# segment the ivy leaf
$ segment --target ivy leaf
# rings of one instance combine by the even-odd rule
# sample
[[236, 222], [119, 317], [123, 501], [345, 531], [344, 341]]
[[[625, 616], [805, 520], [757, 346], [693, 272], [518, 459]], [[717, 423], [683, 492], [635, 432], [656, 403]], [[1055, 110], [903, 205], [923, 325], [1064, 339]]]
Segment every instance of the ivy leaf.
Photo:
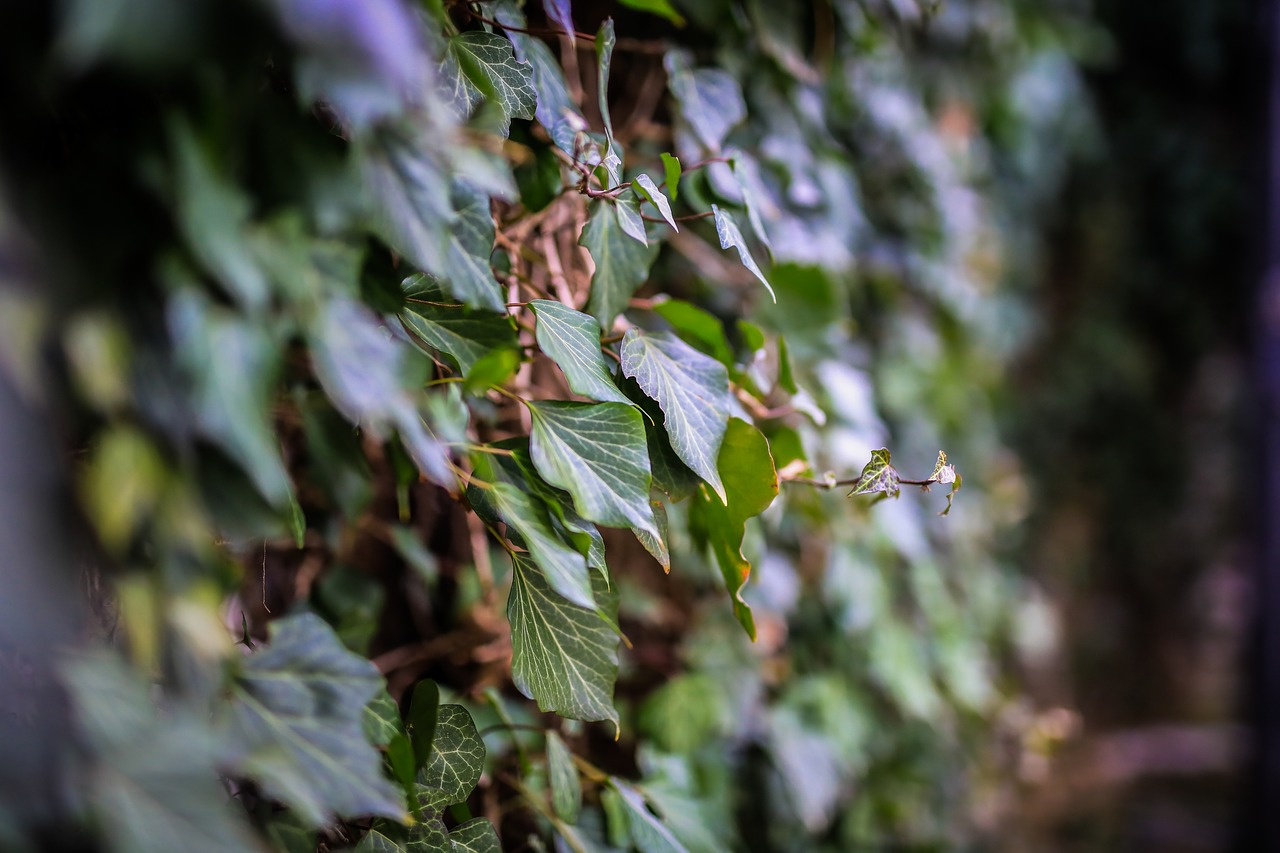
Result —
[[719, 566], [732, 600], [736, 618], [754, 641], [756, 635], [753, 615], [740, 592], [750, 576], [751, 566], [741, 551], [746, 520], [760, 514], [771, 504], [778, 492], [778, 479], [767, 440], [755, 427], [734, 417], [730, 422], [717, 460], [728, 496], [727, 505], [714, 500], [703, 485], [691, 509], [690, 525], [697, 538], [709, 546]]
[[546, 751], [548, 766], [548, 773], [552, 794], [552, 804], [557, 815], [563, 820], [571, 824], [576, 823], [582, 808], [582, 790], [579, 776], [572, 754], [564, 742], [556, 732], [548, 731], [546, 735]]
[[315, 614], [303, 613], [272, 622], [272, 641], [246, 657], [240, 674], [233, 681], [227, 726], [232, 742], [238, 746], [236, 769], [259, 783], [267, 795], [288, 803], [309, 827], [318, 828], [335, 818], [371, 815], [403, 820], [406, 816], [402, 794], [382, 775], [379, 755], [364, 737], [362, 723], [365, 707], [383, 685], [382, 677], [371, 662], [346, 650], [331, 629]]
[[439, 808], [466, 800], [478, 784], [483, 771], [486, 749], [470, 714], [460, 705], [446, 704], [439, 707], [431, 755], [425, 766], [419, 771], [418, 782], [425, 798], [423, 805], [428, 808]]
[[447, 834], [453, 853], [502, 853], [501, 843], [492, 824], [485, 818], [475, 818], [456, 827]]
[[594, 596], [608, 622], [592, 609], [583, 609], [554, 594], [536, 565], [524, 554], [516, 553], [513, 557], [512, 585], [508, 603], [508, 618], [511, 625], [513, 646], [512, 675], [515, 684], [522, 694], [537, 701], [540, 709], [580, 720], [611, 720], [618, 729], [619, 717], [612, 700], [618, 665], [618, 637], [608, 623], [616, 621], [617, 593], [605, 587], [603, 579], [593, 576]]
[[450, 225], [446, 247], [446, 258], [442, 276], [444, 284], [456, 298], [471, 305], [500, 312], [504, 311], [505, 303], [502, 292], [490, 268], [490, 257], [494, 242], [494, 225], [490, 210], [490, 199], [486, 194], [461, 181], [455, 181], [451, 190], [451, 200], [456, 213]]
[[622, 6], [650, 13], [657, 16], [665, 18], [677, 26], [681, 27], [685, 26], [685, 20], [671, 4], [669, 0], [619, 0]]
[[[525, 16], [509, 0], [494, 5], [493, 15], [504, 27], [512, 43], [517, 61], [529, 63], [533, 87], [537, 95], [535, 118], [547, 131], [554, 143], [567, 153], [574, 154], [576, 133], [586, 128], [587, 124], [568, 89], [561, 66], [548, 45], [540, 39], [520, 31], [526, 27]], [[563, 2], [567, 10], [569, 0], [544, 0], [551, 3]], [[568, 29], [572, 30], [571, 16], [565, 13]], [[576, 37], [570, 32], [571, 41]]]
[[658, 530], [657, 537], [643, 530], [633, 528], [633, 532], [643, 546], [663, 568], [665, 573], [669, 573], [671, 568], [669, 549], [667, 543], [669, 537], [667, 513], [664, 504], [660, 501], [654, 500], [651, 504]]
[[320, 99], [332, 105], [346, 121], [360, 130], [397, 113], [412, 103], [428, 72], [427, 59], [418, 35], [420, 31], [411, 11], [402, 4], [389, 1], [319, 4], [305, 0], [276, 0], [265, 5], [273, 9], [283, 31], [297, 46], [299, 55], [295, 71], [298, 89], [304, 103]]
[[376, 746], [385, 747], [401, 730], [400, 712], [397, 705], [384, 686], [365, 707], [362, 717], [362, 729], [367, 740]]
[[537, 98], [529, 65], [518, 61], [509, 40], [495, 33], [478, 30], [463, 33], [449, 39], [442, 65], [442, 79], [452, 90], [449, 94], [464, 116], [469, 116], [487, 95], [492, 95], [501, 113], [501, 134], [507, 137], [511, 118], [534, 119]]
[[581, 552], [556, 532], [547, 507], [528, 484], [514, 484], [487, 455], [477, 454], [474, 463], [475, 474], [485, 486], [472, 482], [468, 487], [467, 496], [474, 510], [491, 520], [503, 522], [516, 533], [532, 559], [546, 575], [551, 587], [567, 600], [583, 608], [595, 608], [586, 560]]
[[613, 19], [607, 17], [601, 24], [596, 36], [595, 45], [598, 70], [597, 90], [598, 94], [598, 105], [605, 129], [606, 147], [611, 154], [614, 150], [613, 129], [608, 101], [608, 85], [610, 73], [612, 53], [616, 42]]
[[644, 245], [648, 246], [648, 240], [642, 215], [637, 202], [633, 197], [621, 196], [614, 200], [614, 204], [619, 224], [625, 234]]
[[409, 713], [405, 727], [410, 740], [415, 767], [415, 771], [426, 765], [433, 753], [435, 735], [440, 707], [438, 686], [434, 680], [424, 679], [415, 685], [411, 699]]
[[579, 241], [589, 252], [595, 265], [587, 311], [596, 317], [601, 328], [607, 331], [612, 328], [614, 320], [625, 308], [638, 287], [647, 279], [649, 269], [656, 255], [656, 247], [646, 246], [627, 234], [623, 229], [616, 206], [603, 199], [599, 199], [592, 203], [589, 218]]
[[417, 275], [405, 280], [402, 286], [407, 301], [399, 316], [406, 327], [428, 345], [451, 356], [456, 360], [464, 375], [468, 374], [477, 361], [494, 350], [502, 348], [515, 348], [518, 344], [509, 316], [503, 313], [474, 310], [462, 304], [445, 305], [440, 303], [442, 295], [438, 286], [427, 275]]
[[669, 153], [663, 152], [660, 157], [664, 167], [665, 185], [672, 201], [677, 200], [679, 183], [682, 173], [682, 168], [679, 158]]
[[713, 314], [686, 301], [661, 297], [654, 300], [653, 311], [666, 320], [681, 337], [729, 368], [734, 367], [734, 357], [726, 336], [723, 322]]
[[949, 464], [945, 452], [939, 450], [939, 455], [933, 472], [930, 478], [940, 484], [950, 484], [952, 488], [947, 495], [947, 505], [938, 515], [945, 516], [949, 514], [955, 494], [959, 491], [962, 485], [962, 478], [955, 470], [953, 465]]
[[712, 204], [717, 235], [722, 249], [735, 248], [744, 266], [754, 274], [760, 282], [764, 284], [774, 302], [778, 301], [772, 287], [752, 257], [744, 237], [730, 213]]
[[575, 31], [570, 0], [543, 0], [543, 6], [548, 20], [561, 28], [568, 37], [572, 45], [576, 45]]
[[612, 790], [616, 792], [625, 807], [625, 812], [633, 844], [643, 853], [690, 853], [687, 849], [649, 809], [642, 794], [631, 786], [615, 777], [610, 777], [609, 783]]
[[421, 471], [438, 484], [451, 488], [453, 480], [447, 452], [428, 430], [411, 397], [400, 385], [401, 344], [393, 340], [368, 308], [354, 300], [332, 299], [326, 303], [308, 331], [317, 378], [335, 405], [352, 423], [362, 423], [375, 429], [388, 426], [396, 427]]
[[709, 152], [719, 152], [729, 131], [746, 117], [746, 106], [739, 83], [730, 73], [722, 69], [691, 69], [688, 52], [678, 50], [668, 51], [664, 63], [668, 73], [670, 91], [679, 103], [679, 114]]
[[634, 379], [647, 396], [657, 401], [664, 415], [664, 424], [673, 449], [683, 462], [713, 488], [722, 501], [726, 501], [726, 493], [716, 462], [729, 420], [728, 375], [724, 365], [694, 349], [669, 333], [645, 334], [635, 327], [627, 331], [621, 347], [621, 367], [623, 374]]
[[177, 850], [207, 853], [229, 850], [251, 850], [257, 847], [246, 823], [238, 818], [218, 783], [215, 762], [220, 752], [206, 722], [194, 713], [158, 714], [148, 694], [149, 686], [115, 654], [101, 650], [74, 659], [64, 667], [64, 680], [80, 731], [95, 760], [83, 770], [89, 805], [112, 850], [126, 853], [166, 853]]
[[552, 300], [534, 300], [528, 304], [537, 318], [536, 339], [541, 350], [561, 368], [573, 393], [605, 402], [631, 403], [617, 387], [608, 372], [600, 346], [599, 326], [593, 317]]
[[649, 176], [645, 174], [639, 174], [634, 180], [634, 187], [638, 195], [647, 200], [655, 207], [666, 221], [676, 232], [680, 231], [672, 213], [669, 201]]
[[173, 295], [168, 306], [168, 326], [177, 350], [178, 363], [189, 378], [194, 411], [201, 433], [228, 453], [249, 476], [260, 493], [273, 506], [285, 508], [294, 497], [270, 420], [269, 407], [279, 369], [279, 349], [265, 331], [247, 322], [236, 313], [215, 307], [207, 298], [194, 291], [185, 290]]
[[586, 519], [608, 526], [640, 528], [657, 537], [658, 532], [649, 502], [651, 477], [642, 416], [633, 406], [619, 403], [586, 403], [548, 401], [529, 403], [532, 425], [530, 448], [533, 461], [539, 473], [551, 484], [564, 489], [572, 495], [576, 511]]
[[886, 448], [871, 451], [871, 458], [862, 471], [856, 484], [847, 496], [876, 494], [882, 492], [889, 496], [896, 498], [900, 493], [900, 475], [890, 463], [892, 457]]

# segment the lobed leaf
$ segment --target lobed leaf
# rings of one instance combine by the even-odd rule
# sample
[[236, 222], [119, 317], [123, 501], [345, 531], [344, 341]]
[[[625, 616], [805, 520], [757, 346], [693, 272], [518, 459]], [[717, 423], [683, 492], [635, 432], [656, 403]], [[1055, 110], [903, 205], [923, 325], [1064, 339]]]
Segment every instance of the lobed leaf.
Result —
[[593, 578], [593, 594], [608, 622], [593, 610], [576, 606], [553, 593], [538, 567], [527, 555], [518, 553], [513, 556], [512, 583], [507, 612], [512, 632], [512, 677], [520, 693], [537, 701], [539, 708], [572, 718], [591, 721], [610, 720], [618, 727], [619, 717], [612, 700], [618, 665], [618, 637], [608, 623], [616, 620], [617, 593], [604, 587], [603, 579]]
[[332, 630], [315, 614], [303, 613], [274, 621], [271, 642], [246, 657], [241, 672], [233, 681], [225, 724], [231, 742], [236, 746], [236, 769], [260, 784], [267, 795], [288, 803], [308, 826], [318, 828], [336, 817], [383, 816], [402, 821], [405, 815], [402, 793], [382, 775], [379, 755], [363, 734], [362, 723], [365, 707], [382, 687], [383, 679], [371, 662], [346, 650]]
[[736, 618], [752, 639], [756, 637], [754, 618], [741, 593], [751, 573], [751, 565], [741, 551], [746, 520], [762, 513], [778, 494], [778, 479], [767, 440], [755, 427], [737, 418], [731, 418], [718, 458], [718, 464], [728, 496], [727, 504], [711, 498], [704, 484], [691, 509], [690, 525], [698, 539], [709, 546], [722, 574], [731, 597]]
[[441, 77], [449, 96], [464, 118], [471, 115], [485, 97], [492, 97], [501, 113], [500, 130], [502, 136], [508, 135], [511, 118], [534, 119], [537, 100], [530, 66], [516, 59], [511, 42], [498, 34], [479, 30], [462, 33], [449, 39], [441, 66]]
[[405, 280], [402, 286], [407, 301], [399, 316], [406, 327], [425, 343], [455, 359], [464, 375], [468, 374], [477, 362], [497, 348], [517, 348], [517, 338], [509, 317], [504, 313], [474, 310], [463, 304], [440, 304], [443, 295], [438, 285], [425, 275], [417, 275]]
[[847, 496], [882, 493], [895, 498], [900, 494], [900, 476], [897, 471], [891, 464], [891, 455], [886, 448], [871, 451], [871, 458], [862, 471], [857, 482]]
[[541, 350], [561, 368], [573, 393], [601, 401], [630, 404], [629, 400], [617, 387], [607, 369], [601, 349], [598, 323], [590, 315], [576, 311], [558, 302], [549, 300], [535, 300], [529, 303], [537, 319], [536, 339]]
[[723, 503], [728, 498], [716, 462], [729, 420], [728, 375], [724, 365], [694, 349], [669, 333], [644, 333], [633, 327], [627, 331], [622, 344], [621, 368], [624, 375], [633, 378], [646, 395], [657, 401], [664, 415], [664, 425], [673, 450], [686, 465], [712, 487]]
[[532, 425], [530, 448], [534, 465], [548, 483], [566, 490], [572, 495], [575, 509], [584, 518], [607, 526], [639, 528], [656, 537], [658, 532], [649, 501], [651, 477], [642, 416], [633, 406], [617, 403], [584, 403], [548, 401], [529, 403]]

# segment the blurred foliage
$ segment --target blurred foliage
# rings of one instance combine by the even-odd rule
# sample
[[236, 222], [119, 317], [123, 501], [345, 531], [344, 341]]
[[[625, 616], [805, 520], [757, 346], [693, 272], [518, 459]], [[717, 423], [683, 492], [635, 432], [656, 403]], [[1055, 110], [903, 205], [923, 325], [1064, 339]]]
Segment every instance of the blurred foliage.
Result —
[[820, 0], [780, 8], [757, 0], [544, 4], [313, 0], [69, 2], [8, 4], [0, 15], [0, 171], [6, 256], [34, 258], [4, 280], [0, 369], [72, 453], [64, 465], [88, 534], [80, 563], [41, 568], [87, 578], [111, 652], [60, 663], [74, 721], [50, 763], [69, 768], [45, 810], [0, 802], [0, 835], [10, 847], [216, 850], [252, 842], [266, 849], [655, 851], [941, 849], [995, 842], [1014, 796], [1036, 715], [1006, 666], [1041, 599], [1003, 559], [1028, 505], [1024, 471], [995, 428], [1007, 366], [1038, 330], [1021, 281], [1042, 257], [1034, 229], [1073, 159], [1095, 140], [1076, 62], [1106, 53], [1106, 39], [1073, 4]]

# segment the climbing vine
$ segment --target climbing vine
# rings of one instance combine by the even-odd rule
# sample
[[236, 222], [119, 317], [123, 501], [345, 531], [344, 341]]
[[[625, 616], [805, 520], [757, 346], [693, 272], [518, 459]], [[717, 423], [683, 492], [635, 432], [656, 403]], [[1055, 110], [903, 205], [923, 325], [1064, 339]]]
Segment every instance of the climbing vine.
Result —
[[[975, 125], [986, 111], [1034, 137], [1006, 93], [1040, 54], [997, 60], [1003, 36], [982, 17], [1028, 15], [996, 0], [959, 4], [942, 20], [930, 5], [814, 1], [779, 10], [760, 2], [443, 2], [271, 0], [181, 3], [64, 3], [11, 27], [35, 83], [10, 75], [16, 129], [0, 144], [4, 200], [25, 224], [46, 290], [5, 292], [43, 319], [30, 334], [57, 357], [5, 350], [6, 372], [41, 374], [28, 401], [51, 409], [73, 455], [66, 470], [95, 544], [81, 571], [105, 588], [106, 642], [58, 655], [78, 763], [71, 819], [110, 851], [535, 849], [677, 851], [753, 849], [752, 832], [778, 849], [844, 849], [864, 841], [935, 842], [974, 831], [961, 780], [977, 780], [998, 759], [983, 741], [1017, 696], [998, 685], [994, 660], [1019, 588], [992, 560], [990, 543], [1008, 510], [980, 484], [971, 511], [943, 521], [963, 480], [939, 444], [973, 469], [998, 471], [1003, 451], [981, 427], [1007, 344], [977, 346], [1008, 327], [992, 223], [1000, 196], [977, 151], [1001, 152]], [[903, 478], [885, 445], [922, 467], [938, 453], [928, 478]], [[873, 501], [937, 485], [948, 493], [871, 508]], [[930, 64], [963, 48], [961, 71], [949, 80]], [[922, 767], [949, 780], [930, 788]]]

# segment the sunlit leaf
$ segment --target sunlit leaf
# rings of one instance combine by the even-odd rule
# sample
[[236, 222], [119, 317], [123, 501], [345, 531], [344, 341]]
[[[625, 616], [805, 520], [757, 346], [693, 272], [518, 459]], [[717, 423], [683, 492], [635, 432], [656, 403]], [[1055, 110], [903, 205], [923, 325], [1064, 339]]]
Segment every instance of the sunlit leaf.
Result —
[[746, 520], [762, 513], [778, 494], [778, 479], [767, 440], [755, 427], [734, 417], [729, 423], [718, 457], [718, 464], [728, 496], [727, 504], [717, 501], [703, 485], [691, 508], [691, 529], [710, 549], [720, 569], [731, 597], [736, 618], [754, 641], [756, 635], [754, 617], [741, 592], [749, 577], [752, 566], [741, 552]]
[[682, 167], [679, 159], [670, 153], [663, 152], [660, 157], [664, 167], [664, 171], [666, 191], [672, 201], [678, 199], [679, 183], [682, 173]]
[[649, 176], [645, 174], [638, 174], [634, 181], [634, 185], [638, 194], [655, 206], [664, 219], [675, 231], [679, 230], [671, 210], [670, 204], [667, 198]]
[[[612, 702], [618, 663], [618, 637], [608, 623], [594, 610], [575, 606], [552, 591], [538, 568], [527, 556], [518, 553], [513, 556], [512, 586], [508, 604], [513, 646], [512, 677], [521, 693], [536, 700], [540, 709], [583, 720], [610, 720], [617, 726], [620, 720]], [[617, 593], [606, 588], [601, 578], [593, 576], [594, 597], [610, 621], [616, 620]]]
[[622, 344], [621, 365], [624, 374], [634, 379], [646, 395], [657, 401], [664, 415], [664, 424], [673, 449], [684, 463], [710, 485], [722, 501], [726, 500], [726, 493], [716, 461], [729, 419], [728, 378], [724, 365], [694, 349], [669, 333], [644, 333], [634, 327], [627, 332]]
[[363, 735], [364, 708], [383, 686], [382, 678], [371, 662], [346, 650], [331, 629], [315, 614], [303, 613], [273, 622], [271, 642], [246, 657], [232, 688], [225, 727], [235, 748], [237, 770], [258, 782], [268, 795], [288, 803], [311, 827], [320, 827], [336, 817], [376, 816], [403, 819], [405, 811], [402, 793], [382, 775], [379, 754]]
[[714, 214], [717, 235], [722, 249], [736, 249], [741, 261], [767, 289], [773, 301], [777, 303], [777, 297], [772, 287], [752, 257], [745, 239], [730, 213], [713, 204], [711, 207]]

